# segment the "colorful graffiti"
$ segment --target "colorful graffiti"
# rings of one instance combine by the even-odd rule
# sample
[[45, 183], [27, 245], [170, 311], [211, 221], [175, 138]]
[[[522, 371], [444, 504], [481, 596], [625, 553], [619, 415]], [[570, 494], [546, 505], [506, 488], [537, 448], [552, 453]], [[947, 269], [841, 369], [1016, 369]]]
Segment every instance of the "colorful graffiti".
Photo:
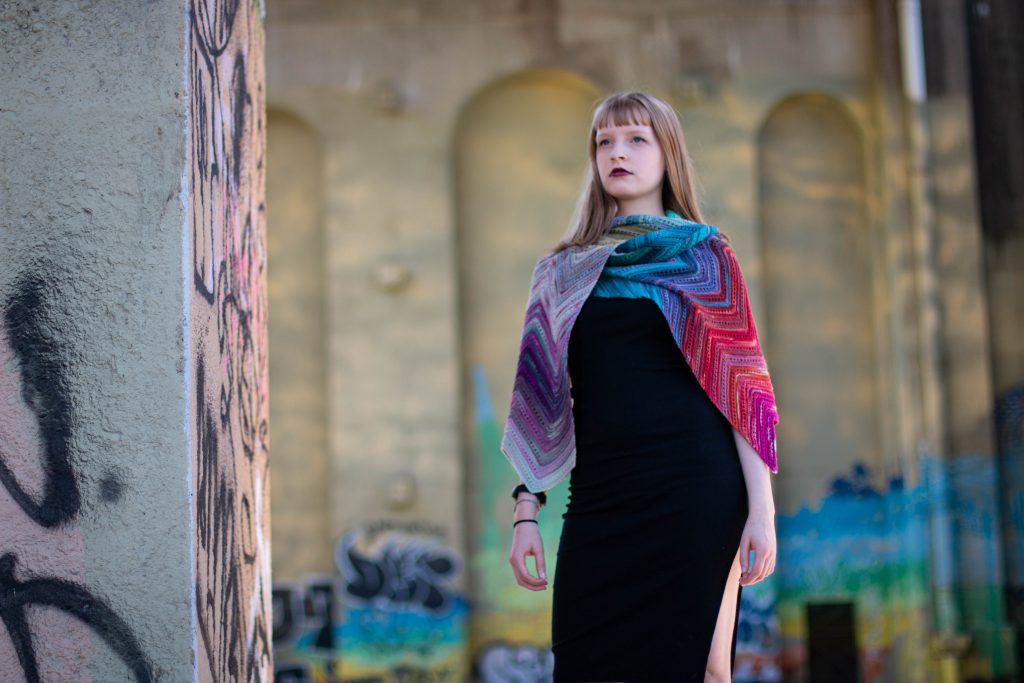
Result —
[[[913, 642], [908, 648], [900, 645], [906, 633], [920, 629], [925, 622], [928, 599], [928, 538], [927, 499], [924, 484], [907, 491], [900, 476], [892, 478], [883, 492], [874, 488], [869, 467], [857, 463], [849, 474], [836, 477], [817, 508], [803, 507], [792, 515], [778, 515], [779, 555], [776, 582], [778, 589], [778, 612], [782, 642], [781, 666], [787, 679], [805, 674], [808, 661], [805, 607], [809, 603], [851, 600], [859, 617], [856, 623], [856, 643], [862, 680], [868, 683], [893, 670], [918, 671], [924, 666], [923, 655]], [[894, 661], [900, 657], [921, 659], [908, 662]]]
[[[921, 481], [907, 489], [902, 476], [891, 476], [884, 487], [877, 487], [870, 467], [857, 463], [848, 474], [836, 477], [816, 509], [805, 506], [793, 515], [778, 516], [779, 549], [777, 610], [782, 641], [781, 665], [786, 680], [804, 675], [808, 664], [806, 606], [843, 599], [853, 603], [860, 680], [867, 682], [886, 680], [928, 680], [928, 633], [948, 628], [965, 630], [973, 638], [981, 663], [976, 675], [988, 680], [1005, 670], [1008, 656], [1000, 642], [1002, 572], [999, 563], [995, 461], [989, 456], [975, 455], [946, 459], [926, 455], [920, 460]], [[943, 610], [958, 610], [941, 623]]]
[[383, 519], [345, 533], [336, 546], [337, 577], [310, 577], [300, 584], [280, 582], [274, 584], [274, 614], [275, 682], [280, 683], [329, 683], [358, 681], [366, 683], [462, 682], [466, 677], [463, 654], [469, 605], [453, 583], [463, 572], [462, 559], [450, 548], [444, 529], [430, 523]]
[[303, 582], [275, 582], [273, 589], [273, 634], [275, 683], [329, 683], [340, 680], [340, 651], [336, 634], [336, 577], [311, 577]]
[[463, 570], [461, 559], [449, 546], [444, 528], [425, 529], [422, 523], [383, 522], [351, 531], [338, 542], [336, 560], [340, 573], [344, 614], [339, 630], [344, 652], [342, 667], [345, 680], [386, 681], [462, 681], [466, 677], [462, 660], [462, 646], [466, 639], [466, 621], [469, 605], [452, 584]]
[[201, 680], [267, 680], [271, 672], [268, 495], [267, 381], [264, 194], [265, 108], [262, 25], [256, 0], [193, 0], [190, 4], [190, 161], [189, 178], [191, 274], [190, 330], [193, 391], [193, 484], [195, 495], [195, 606], [199, 645], [198, 668]]
[[[117, 614], [108, 601], [96, 595], [84, 583], [84, 544], [78, 522], [81, 509], [80, 483], [72, 452], [75, 419], [66, 366], [69, 353], [54, 331], [65, 328], [47, 304], [47, 282], [35, 273], [15, 280], [11, 297], [5, 302], [0, 336], [0, 481], [7, 496], [0, 496], [0, 612], [0, 618], [18, 662], [0, 662], [0, 669], [15, 677], [14, 666], [28, 683], [55, 679], [63, 671], [74, 670], [87, 655], [90, 629], [125, 665], [137, 681], [154, 681], [153, 667], [128, 623]], [[51, 607], [75, 620], [40, 619], [38, 608]], [[47, 652], [60, 652], [55, 660], [40, 661], [37, 645], [43, 641]], [[29, 570], [20, 570], [19, 560], [26, 559]]]
[[774, 683], [782, 680], [782, 671], [779, 665], [780, 629], [777, 614], [777, 572], [760, 583], [742, 588], [738, 617], [736, 639], [736, 653], [732, 679], [738, 683]]

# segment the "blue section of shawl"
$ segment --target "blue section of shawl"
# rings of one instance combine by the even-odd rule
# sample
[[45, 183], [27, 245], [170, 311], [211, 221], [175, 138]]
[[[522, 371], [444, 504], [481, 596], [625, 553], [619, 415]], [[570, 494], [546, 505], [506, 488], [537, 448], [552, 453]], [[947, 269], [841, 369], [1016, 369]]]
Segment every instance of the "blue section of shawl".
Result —
[[685, 262], [688, 251], [697, 244], [718, 232], [717, 227], [687, 220], [670, 209], [665, 217], [642, 214], [618, 217], [613, 222], [613, 227], [635, 225], [657, 227], [622, 241], [610, 254], [592, 291], [592, 296], [603, 297], [649, 298], [661, 308], [664, 295], [662, 287], [650, 280], [670, 271], [678, 270]]

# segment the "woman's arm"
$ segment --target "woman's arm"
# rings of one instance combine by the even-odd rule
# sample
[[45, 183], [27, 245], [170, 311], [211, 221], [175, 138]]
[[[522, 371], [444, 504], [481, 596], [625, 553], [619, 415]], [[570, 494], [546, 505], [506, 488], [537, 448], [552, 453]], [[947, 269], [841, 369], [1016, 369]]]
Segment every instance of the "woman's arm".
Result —
[[[740, 559], [743, 572], [739, 583], [746, 585], [756, 583], [771, 574], [774, 570], [777, 549], [774, 526], [775, 508], [768, 466], [750, 444], [734, 427], [732, 431], [739, 454], [748, 493], [748, 519], [743, 534], [740, 547]], [[749, 555], [754, 550], [754, 562], [750, 564]]]
[[[512, 546], [508, 557], [518, 584], [533, 591], [546, 590], [547, 586], [543, 545], [538, 524], [526, 523], [514, 526]], [[514, 521], [525, 519], [538, 519], [540, 505], [537, 496], [527, 491], [519, 493], [514, 508]], [[531, 554], [533, 556], [537, 575], [531, 574], [527, 564], [527, 558]]]

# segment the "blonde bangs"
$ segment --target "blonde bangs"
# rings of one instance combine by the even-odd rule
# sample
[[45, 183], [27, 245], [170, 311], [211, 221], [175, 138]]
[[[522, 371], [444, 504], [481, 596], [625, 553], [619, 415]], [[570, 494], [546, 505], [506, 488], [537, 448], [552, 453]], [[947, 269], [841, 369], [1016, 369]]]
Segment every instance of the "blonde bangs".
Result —
[[605, 105], [595, 113], [592, 130], [593, 134], [599, 129], [614, 126], [639, 125], [652, 126], [652, 119], [649, 111], [639, 102], [633, 99], [623, 99], [606, 100]]

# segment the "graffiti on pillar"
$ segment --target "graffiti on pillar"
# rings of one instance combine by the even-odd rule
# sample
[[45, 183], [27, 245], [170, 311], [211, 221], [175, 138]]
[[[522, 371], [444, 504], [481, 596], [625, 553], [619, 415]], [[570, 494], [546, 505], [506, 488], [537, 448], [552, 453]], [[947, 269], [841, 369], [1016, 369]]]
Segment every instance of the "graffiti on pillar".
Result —
[[198, 631], [200, 680], [233, 681], [267, 680], [271, 673], [268, 493], [267, 373], [265, 273], [266, 269], [264, 192], [265, 110], [262, 25], [256, 0], [192, 0], [189, 4], [190, 145], [189, 214], [192, 285], [189, 322], [191, 372], [194, 402], [192, 409], [193, 478], [196, 555], [194, 598]]
[[26, 680], [30, 683], [41, 681], [31, 628], [28, 623], [27, 607], [52, 607], [75, 617], [90, 627], [132, 671], [136, 680], [148, 682], [154, 680], [151, 667], [131, 629], [111, 608], [105, 601], [92, 594], [84, 587], [58, 578], [32, 578], [17, 580], [14, 575], [17, 558], [14, 554], [8, 553], [0, 557], [0, 618], [13, 642]]
[[28, 277], [17, 284], [15, 293], [4, 309], [4, 323], [10, 349], [14, 353], [21, 375], [21, 398], [35, 415], [43, 459], [41, 500], [35, 500], [13, 472], [6, 453], [0, 451], [0, 481], [25, 515], [40, 526], [51, 528], [67, 522], [77, 515], [80, 507], [80, 494], [70, 461], [70, 444], [72, 421], [70, 402], [64, 390], [65, 376], [63, 355], [51, 333], [44, 332], [41, 316], [45, 285], [39, 278]]
[[[8, 497], [0, 499], [0, 516], [3, 532], [0, 536], [0, 621], [13, 647], [22, 676], [29, 683], [36, 683], [82, 661], [88, 635], [83, 629], [90, 629], [122, 660], [137, 681], [153, 681], [152, 667], [131, 628], [104, 599], [91, 592], [81, 580], [84, 565], [81, 533], [77, 523], [81, 507], [80, 487], [72, 462], [71, 447], [74, 423], [65, 364], [68, 355], [55, 334], [61, 327], [46, 306], [46, 283], [38, 275], [27, 275], [15, 281], [13, 294], [4, 305], [0, 341], [0, 483]], [[43, 607], [53, 608], [75, 619], [56, 628], [34, 628], [33, 619]], [[39, 641], [46, 643], [46, 651], [66, 648], [78, 662], [40, 662], [36, 646]], [[26, 570], [18, 566], [21, 555], [35, 565]]]
[[336, 561], [339, 569], [343, 612], [339, 632], [343, 651], [342, 666], [346, 678], [388, 681], [462, 681], [466, 678], [460, 650], [466, 637], [467, 602], [454, 583], [463, 571], [462, 558], [450, 547], [444, 528], [423, 522], [380, 520], [352, 530], [340, 539], [336, 548]]

